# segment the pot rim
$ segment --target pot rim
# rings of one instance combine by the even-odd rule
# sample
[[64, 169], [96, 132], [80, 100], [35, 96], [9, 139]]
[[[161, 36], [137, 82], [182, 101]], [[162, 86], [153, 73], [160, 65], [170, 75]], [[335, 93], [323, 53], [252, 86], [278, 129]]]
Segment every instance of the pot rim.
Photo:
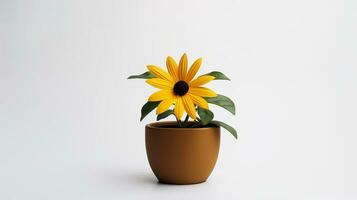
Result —
[[175, 121], [162, 121], [160, 122], [153, 122], [146, 125], [146, 128], [154, 129], [165, 130], [177, 130], [188, 131], [186, 130], [194, 131], [198, 131], [210, 129], [220, 129], [220, 127], [219, 126], [205, 127], [190, 128], [186, 128], [174, 127], [175, 128], [169, 127], [162, 127], [162, 125], [168, 125], [177, 124], [177, 122]]

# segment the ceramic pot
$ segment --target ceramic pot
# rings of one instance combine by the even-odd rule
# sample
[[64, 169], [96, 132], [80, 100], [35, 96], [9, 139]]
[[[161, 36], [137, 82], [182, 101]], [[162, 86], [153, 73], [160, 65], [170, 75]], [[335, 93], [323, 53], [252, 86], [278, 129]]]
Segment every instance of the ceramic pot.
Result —
[[149, 163], [153, 172], [160, 182], [172, 184], [192, 184], [205, 182], [211, 173], [215, 165], [218, 156], [220, 144], [220, 127], [186, 128], [178, 128], [176, 122], [156, 122], [146, 125], [145, 134], [146, 150]]

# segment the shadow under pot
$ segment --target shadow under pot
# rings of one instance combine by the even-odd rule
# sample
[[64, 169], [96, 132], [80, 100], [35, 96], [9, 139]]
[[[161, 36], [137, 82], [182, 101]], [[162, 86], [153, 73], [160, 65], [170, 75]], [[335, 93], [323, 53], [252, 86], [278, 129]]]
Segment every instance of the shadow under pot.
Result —
[[146, 125], [145, 130], [145, 137], [147, 157], [152, 170], [160, 182], [171, 184], [193, 184], [205, 182], [214, 168], [218, 156], [220, 144], [220, 127], [213, 126], [211, 127], [185, 128], [180, 128], [177, 126], [177, 122], [157, 122]]

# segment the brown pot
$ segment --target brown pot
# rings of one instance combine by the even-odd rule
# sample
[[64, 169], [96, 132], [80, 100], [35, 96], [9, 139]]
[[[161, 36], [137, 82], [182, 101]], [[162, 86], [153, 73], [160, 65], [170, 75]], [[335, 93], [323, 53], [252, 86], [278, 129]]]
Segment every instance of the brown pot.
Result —
[[218, 156], [220, 144], [220, 127], [188, 128], [178, 128], [176, 122], [157, 122], [146, 125], [146, 136], [145, 134], [147, 156], [152, 170], [160, 182], [174, 184], [191, 184], [200, 183], [206, 181], [214, 167]]

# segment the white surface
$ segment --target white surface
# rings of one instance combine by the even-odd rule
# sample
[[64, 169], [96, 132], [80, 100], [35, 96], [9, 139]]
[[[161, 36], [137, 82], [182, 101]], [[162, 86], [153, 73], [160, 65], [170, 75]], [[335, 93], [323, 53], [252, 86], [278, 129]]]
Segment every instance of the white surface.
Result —
[[[0, 0], [0, 200], [85, 199], [288, 199], [342, 199], [357, 199], [356, 121], [357, 83], [357, 3], [352, 0], [321, 1], [315, 0], [286, 1], [280, 0], [267, 1], [259, 0], [233, 1], [90, 1]], [[218, 163], [208, 182], [200, 185], [184, 186], [161, 185], [157, 183], [147, 163], [144, 145], [144, 125], [154, 120], [153, 114], [142, 123], [138, 121], [140, 108], [153, 89], [140, 80], [126, 81], [127, 76], [145, 71], [145, 64], [164, 65], [166, 56], [171, 55], [178, 59], [183, 52], [188, 53], [190, 63], [201, 55], [204, 59], [201, 73], [217, 69], [232, 77], [232, 82], [217, 82], [209, 85], [220, 93], [229, 96], [237, 102], [238, 116], [234, 117], [220, 109], [214, 108], [217, 118], [233, 125], [239, 130], [240, 140], [236, 141], [225, 131], [222, 136], [222, 146]]]

